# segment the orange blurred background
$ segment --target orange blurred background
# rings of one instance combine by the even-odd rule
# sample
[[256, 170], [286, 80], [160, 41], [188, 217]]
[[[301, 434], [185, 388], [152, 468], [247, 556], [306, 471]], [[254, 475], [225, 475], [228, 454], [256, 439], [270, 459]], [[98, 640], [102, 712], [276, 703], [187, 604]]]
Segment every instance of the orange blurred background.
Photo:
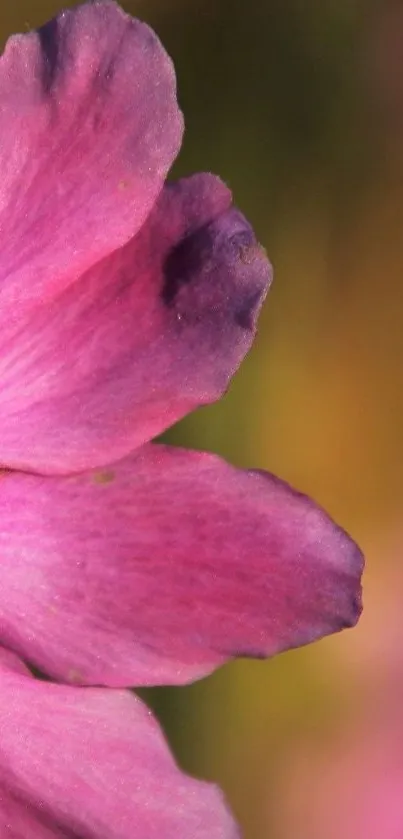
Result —
[[[126, 0], [124, 8], [152, 24], [176, 62], [180, 99], [187, 123], [185, 146], [173, 174], [209, 169], [220, 174], [233, 189], [235, 200], [254, 225], [275, 267], [275, 281], [265, 308], [256, 345], [225, 399], [185, 420], [167, 436], [173, 442], [216, 451], [239, 465], [265, 467], [316, 498], [354, 537], [367, 554], [365, 611], [359, 628], [267, 662], [234, 662], [210, 678], [190, 687], [147, 691], [147, 698], [157, 710], [180, 762], [187, 770], [222, 783], [247, 839], [335, 839], [331, 808], [344, 814], [343, 824], [355, 824], [354, 834], [340, 827], [338, 837], [364, 839], [356, 809], [371, 804], [347, 793], [339, 779], [344, 776], [343, 760], [334, 743], [345, 743], [346, 752], [375, 694], [381, 718], [386, 692], [375, 689], [381, 679], [389, 680], [381, 664], [398, 646], [399, 632], [384, 635], [401, 581], [403, 530], [400, 526], [403, 497], [403, 391], [402, 386], [403, 328], [403, 5], [395, 0], [329, 0], [248, 0]], [[1, 36], [36, 26], [66, 5], [56, 0], [17, 0], [0, 9]], [[371, 724], [365, 736], [371, 747]]]

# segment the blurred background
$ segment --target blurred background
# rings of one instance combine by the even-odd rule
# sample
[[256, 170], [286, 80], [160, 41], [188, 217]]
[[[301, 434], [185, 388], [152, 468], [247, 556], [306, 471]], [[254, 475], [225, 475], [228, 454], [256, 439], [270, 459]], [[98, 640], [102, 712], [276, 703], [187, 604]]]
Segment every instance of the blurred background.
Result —
[[[252, 222], [273, 263], [276, 278], [261, 319], [258, 340], [223, 402], [193, 415], [168, 434], [170, 441], [218, 452], [240, 466], [267, 468], [317, 499], [358, 541], [367, 555], [364, 616], [357, 629], [267, 662], [235, 661], [210, 678], [189, 687], [147, 691], [147, 699], [159, 714], [180, 763], [190, 772], [221, 783], [248, 839], [403, 839], [403, 817], [396, 803], [403, 792], [403, 750], [400, 678], [403, 684], [401, 594], [403, 579], [403, 474], [403, 395], [401, 381], [403, 351], [403, 4], [398, 0], [214, 0], [126, 0], [125, 9], [152, 24], [174, 59], [188, 132], [174, 176], [207, 169], [220, 174], [232, 188], [236, 202]], [[61, 0], [20, 0], [1, 6], [1, 37], [38, 25], [63, 7]]]

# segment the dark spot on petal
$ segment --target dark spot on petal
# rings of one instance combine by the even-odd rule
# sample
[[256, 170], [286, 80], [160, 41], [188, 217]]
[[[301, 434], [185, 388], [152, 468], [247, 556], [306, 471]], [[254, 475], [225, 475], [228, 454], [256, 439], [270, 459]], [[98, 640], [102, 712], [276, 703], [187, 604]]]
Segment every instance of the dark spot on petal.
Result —
[[189, 285], [194, 277], [198, 274], [202, 260], [206, 254], [206, 249], [203, 240], [207, 239], [203, 233], [202, 229], [186, 237], [171, 249], [166, 257], [163, 267], [163, 278], [162, 299], [166, 306], [173, 306], [180, 290], [184, 286]]
[[58, 21], [55, 19], [41, 27], [38, 31], [43, 57], [43, 68], [42, 79], [45, 90], [49, 90], [52, 86], [56, 74], [58, 62], [58, 43], [59, 39], [58, 32]]

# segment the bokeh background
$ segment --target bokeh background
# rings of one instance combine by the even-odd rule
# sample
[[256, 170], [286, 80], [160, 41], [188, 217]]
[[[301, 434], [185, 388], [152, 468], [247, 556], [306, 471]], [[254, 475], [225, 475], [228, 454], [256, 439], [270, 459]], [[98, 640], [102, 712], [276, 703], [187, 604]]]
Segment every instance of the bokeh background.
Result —
[[[160, 716], [179, 761], [188, 771], [221, 783], [248, 839], [403, 839], [403, 826], [396, 802], [403, 792], [403, 750], [392, 756], [403, 706], [397, 702], [403, 670], [400, 594], [403, 580], [402, 371], [403, 349], [403, 4], [397, 0], [160, 0], [126, 0], [124, 7], [153, 25], [174, 58], [188, 133], [174, 175], [207, 169], [219, 173], [232, 187], [236, 201], [252, 222], [275, 267], [275, 281], [264, 311], [256, 345], [223, 401], [188, 418], [168, 434], [171, 441], [218, 452], [240, 466], [256, 466], [273, 471], [317, 499], [359, 542], [366, 552], [365, 612], [359, 628], [267, 662], [235, 661], [210, 678], [189, 687], [148, 691], [147, 698]], [[17, 0], [0, 6], [1, 37], [36, 26], [61, 8], [62, 0]], [[393, 780], [383, 788], [376, 778]]]

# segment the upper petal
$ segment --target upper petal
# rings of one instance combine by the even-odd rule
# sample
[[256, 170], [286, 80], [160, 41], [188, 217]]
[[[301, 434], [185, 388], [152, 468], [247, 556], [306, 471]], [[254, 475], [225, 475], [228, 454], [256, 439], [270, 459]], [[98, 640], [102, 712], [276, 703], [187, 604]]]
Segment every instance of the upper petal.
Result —
[[212, 785], [197, 781], [183, 774], [176, 765], [157, 723], [145, 705], [134, 694], [108, 689], [66, 687], [34, 680], [7, 652], [0, 654], [0, 836], [19, 839], [134, 839], [227, 839], [236, 839], [238, 832], [219, 791]]
[[0, 464], [45, 473], [78, 471], [117, 459], [155, 435], [201, 403], [212, 402], [222, 394], [254, 339], [257, 316], [271, 278], [270, 266], [262, 249], [258, 246], [251, 227], [236, 209], [231, 208], [231, 192], [213, 175], [198, 175], [165, 188], [143, 228], [129, 243], [96, 265], [51, 304], [44, 306], [15, 337], [0, 345]]
[[185, 682], [204, 675], [234, 655], [269, 656], [287, 648], [302, 645], [356, 622], [360, 609], [361, 553], [351, 539], [314, 503], [269, 474], [239, 471], [214, 456], [151, 444], [103, 472], [92, 472], [69, 478], [46, 478], [10, 473], [0, 481], [0, 639], [44, 671], [61, 680], [119, 685]]
[[182, 119], [176, 100], [175, 79], [172, 64], [152, 30], [124, 13], [112, 0], [97, 0], [63, 12], [37, 32], [11, 37], [0, 60], [0, 225], [1, 245], [0, 268], [0, 318], [2, 333], [17, 330], [34, 307], [50, 300], [102, 257], [123, 244], [138, 230], [153, 205], [181, 143]]

